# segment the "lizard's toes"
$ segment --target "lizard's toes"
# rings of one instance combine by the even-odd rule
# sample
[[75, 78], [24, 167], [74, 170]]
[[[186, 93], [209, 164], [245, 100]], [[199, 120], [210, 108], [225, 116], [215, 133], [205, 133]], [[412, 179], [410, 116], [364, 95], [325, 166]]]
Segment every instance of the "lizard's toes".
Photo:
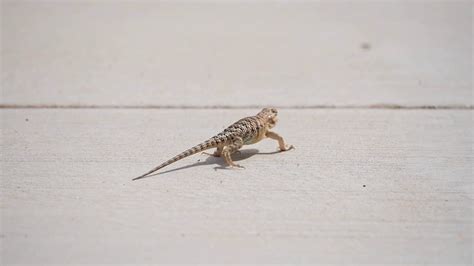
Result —
[[280, 149], [280, 151], [287, 151], [293, 149], [294, 149], [296, 148], [292, 145], [286, 145], [284, 149]]
[[206, 155], [214, 157], [219, 157], [221, 156], [215, 153], [202, 152], [201, 155]]
[[245, 169], [245, 167], [241, 165], [237, 164], [235, 164], [231, 166], [232, 168]]

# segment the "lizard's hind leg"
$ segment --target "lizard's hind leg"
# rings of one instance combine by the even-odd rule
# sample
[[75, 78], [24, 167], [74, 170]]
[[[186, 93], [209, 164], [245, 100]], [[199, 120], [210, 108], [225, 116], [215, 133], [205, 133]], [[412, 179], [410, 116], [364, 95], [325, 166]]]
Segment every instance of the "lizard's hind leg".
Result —
[[202, 154], [205, 154], [211, 156], [217, 157], [221, 157], [222, 153], [223, 147], [217, 147], [217, 149], [213, 152], [215, 153], [202, 152]]
[[233, 167], [244, 168], [244, 167], [237, 164], [232, 161], [231, 154], [239, 150], [243, 145], [243, 140], [240, 138], [236, 138], [233, 143], [222, 148], [222, 156], [226, 162], [230, 167]]

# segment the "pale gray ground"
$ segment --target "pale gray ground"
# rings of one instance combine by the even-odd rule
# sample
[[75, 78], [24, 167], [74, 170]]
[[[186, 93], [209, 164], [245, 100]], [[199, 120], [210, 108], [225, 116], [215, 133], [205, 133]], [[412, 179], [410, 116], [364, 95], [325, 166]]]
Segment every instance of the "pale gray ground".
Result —
[[[131, 183], [132, 178], [222, 130], [240, 117], [255, 114], [259, 109], [24, 109], [2, 108], [1, 112], [0, 264], [30, 263], [35, 264], [247, 263], [413, 265], [472, 265], [472, 232], [472, 148], [473, 142], [472, 109], [431, 110], [379, 109], [280, 109], [280, 122], [275, 129], [297, 150], [276, 154], [277, 144], [270, 139], [244, 149], [234, 157], [245, 170], [227, 170], [222, 160], [198, 154], [163, 169], [161, 174]], [[90, 105], [225, 106], [274, 105], [292, 107], [394, 104], [404, 106], [472, 107], [472, 4], [468, 2], [445, 3], [421, 2], [363, 3], [235, 4], [151, 4], [79, 3], [73, 1], [45, 4], [17, 2], [2, 3], [2, 88], [1, 105]]]
[[37, 4], [19, 3], [4, 5], [2, 11], [2, 60], [3, 104], [166, 105], [218, 105], [243, 106], [269, 104], [289, 106], [302, 105], [365, 105], [385, 103], [409, 105], [472, 105], [471, 88], [472, 10], [470, 1], [453, 3], [434, 3], [428, 0], [415, 3], [408, 1], [404, 3], [381, 1], [362, 1], [284, 4], [183, 4], [89, 3]]
[[[471, 260], [471, 211], [471, 144], [470, 111], [328, 110], [283, 111], [278, 129], [298, 149], [284, 153], [268, 154], [277, 151], [277, 144], [270, 140], [243, 149], [239, 163], [245, 166], [245, 170], [218, 169], [224, 164], [222, 160], [200, 155], [179, 162], [165, 170], [182, 169], [132, 182], [131, 178], [205, 138], [235, 118], [253, 110], [220, 111], [214, 119], [209, 119], [216, 110], [197, 110], [190, 121], [188, 110], [3, 110], [3, 167], [2, 190], [3, 254], [5, 262], [104, 262], [270, 262], [447, 263], [463, 263]], [[311, 125], [300, 131], [303, 124]]]

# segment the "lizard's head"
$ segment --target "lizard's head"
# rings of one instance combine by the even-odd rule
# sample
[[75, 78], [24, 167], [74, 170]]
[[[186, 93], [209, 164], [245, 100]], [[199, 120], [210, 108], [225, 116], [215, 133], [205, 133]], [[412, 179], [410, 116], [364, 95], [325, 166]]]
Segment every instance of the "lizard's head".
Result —
[[263, 119], [268, 126], [268, 128], [273, 128], [276, 124], [278, 120], [277, 116], [278, 112], [276, 108], [263, 108], [257, 115], [257, 116]]

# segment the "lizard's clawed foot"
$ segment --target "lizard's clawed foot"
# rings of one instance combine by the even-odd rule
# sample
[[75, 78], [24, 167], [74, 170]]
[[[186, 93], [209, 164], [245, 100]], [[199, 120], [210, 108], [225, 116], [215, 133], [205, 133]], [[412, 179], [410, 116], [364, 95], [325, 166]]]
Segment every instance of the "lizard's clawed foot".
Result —
[[283, 149], [280, 148], [279, 150], [283, 152], [283, 151], [287, 151], [293, 149], [294, 149], [296, 148], [292, 145], [285, 145], [285, 148]]
[[214, 153], [203, 152], [200, 154], [202, 154], [215, 157], [220, 157], [220, 154]]
[[235, 168], [240, 169], [245, 169], [245, 167], [241, 165], [237, 164], [232, 164], [234, 165], [230, 165], [230, 168], [235, 169]]

